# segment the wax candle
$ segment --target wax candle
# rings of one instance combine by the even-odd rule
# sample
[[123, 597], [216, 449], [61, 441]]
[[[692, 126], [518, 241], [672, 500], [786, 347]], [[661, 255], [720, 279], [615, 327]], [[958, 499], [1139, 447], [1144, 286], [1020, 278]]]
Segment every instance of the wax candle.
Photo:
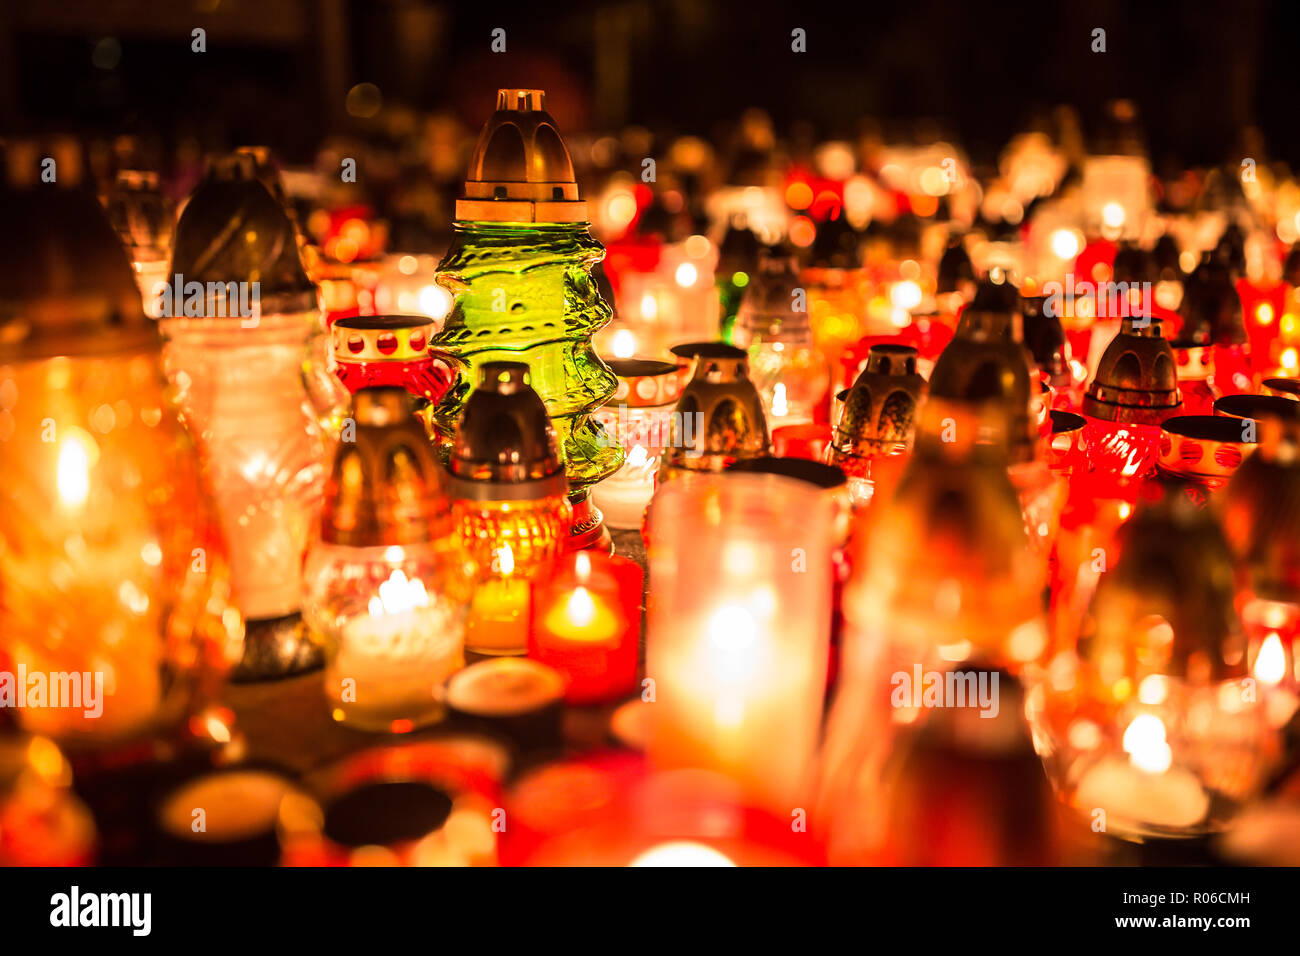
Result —
[[552, 748], [558, 745], [561, 735], [561, 712], [565, 684], [562, 676], [551, 667], [532, 659], [503, 657], [472, 664], [457, 675], [448, 685], [447, 701], [452, 711], [467, 727], [511, 741], [519, 752]]
[[572, 704], [597, 703], [628, 695], [635, 689], [643, 575], [638, 565], [624, 558], [589, 552], [578, 552], [567, 556], [550, 578], [534, 583], [528, 655], [556, 669], [566, 677], [566, 700]]
[[266, 866], [275, 865], [279, 858], [276, 824], [281, 801], [298, 792], [290, 781], [279, 774], [259, 769], [234, 768], [219, 771], [185, 782], [166, 795], [159, 806], [155, 823], [158, 833], [160, 863], [179, 865], [227, 865]]
[[529, 599], [529, 584], [525, 578], [516, 575], [512, 548], [507, 544], [497, 550], [492, 570], [500, 576], [484, 580], [477, 588], [471, 603], [466, 634], [467, 647], [474, 653], [485, 655], [522, 654], [527, 642]]
[[369, 599], [368, 612], [343, 621], [338, 650], [326, 667], [326, 688], [331, 693], [334, 719], [357, 726], [402, 731], [440, 719], [444, 710], [439, 687], [464, 664], [462, 649], [464, 632], [462, 611], [428, 592], [419, 578], [409, 579], [399, 567], [378, 587], [378, 594]]
[[1086, 814], [1098, 809], [1104, 810], [1116, 828], [1144, 830], [1151, 827], [1176, 830], [1194, 828], [1203, 822], [1209, 809], [1209, 798], [1195, 776], [1188, 771], [1175, 768], [1156, 773], [1149, 772], [1120, 757], [1108, 756], [1097, 763], [1084, 775], [1075, 794], [1074, 805]]

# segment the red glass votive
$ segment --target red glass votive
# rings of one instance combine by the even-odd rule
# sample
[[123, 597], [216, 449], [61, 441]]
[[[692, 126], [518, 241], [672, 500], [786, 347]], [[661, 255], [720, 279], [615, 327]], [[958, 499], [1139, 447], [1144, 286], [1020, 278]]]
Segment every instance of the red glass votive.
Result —
[[1183, 413], [1187, 415], [1213, 415], [1213, 402], [1221, 395], [1211, 384], [1215, 371], [1214, 362], [1215, 350], [1212, 346], [1187, 342], [1171, 342], [1176, 362], [1179, 386], [1183, 401]]
[[812, 461], [822, 462], [831, 443], [833, 431], [831, 425], [827, 423], [782, 426], [772, 430], [773, 456], [805, 459]]
[[1210, 381], [1216, 391], [1223, 395], [1244, 394], [1251, 393], [1254, 389], [1254, 382], [1251, 364], [1251, 350], [1249, 344], [1238, 344], [1218, 345], [1214, 346], [1214, 373]]
[[644, 572], [634, 561], [587, 550], [563, 555], [546, 577], [533, 582], [528, 647], [528, 656], [558, 670], [566, 679], [565, 700], [571, 704], [591, 704], [612, 701], [632, 694], [636, 688]]
[[1173, 416], [1163, 423], [1158, 465], [1160, 471], [1200, 486], [1207, 502], [1210, 494], [1224, 486], [1248, 454], [1254, 451], [1255, 439], [1241, 420], [1225, 415], [1198, 415]]
[[1159, 425], [1109, 421], [1085, 416], [1086, 421], [1085, 436], [1093, 465], [1102, 481], [1102, 476], [1109, 476], [1121, 484], [1146, 477], [1154, 469], [1159, 450], [1161, 430]]

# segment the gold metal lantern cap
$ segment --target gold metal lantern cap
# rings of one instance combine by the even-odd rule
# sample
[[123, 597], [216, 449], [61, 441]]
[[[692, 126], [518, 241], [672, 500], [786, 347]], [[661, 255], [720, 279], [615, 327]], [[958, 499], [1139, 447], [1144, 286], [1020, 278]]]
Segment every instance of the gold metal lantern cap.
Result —
[[361, 389], [354, 395], [352, 415], [356, 430], [352, 441], [341, 441], [326, 488], [321, 519], [321, 539], [327, 543], [356, 547], [406, 545], [428, 542], [450, 529], [449, 504], [443, 489], [443, 473], [423, 426], [415, 416], [413, 397], [402, 387], [374, 387]]
[[1037, 428], [1030, 414], [1031, 401], [1037, 394], [1031, 359], [1023, 344], [1023, 304], [1017, 290], [1008, 283], [985, 281], [980, 286], [974, 299], [962, 312], [955, 335], [939, 356], [929, 379], [929, 392], [932, 397], [977, 405], [985, 404], [997, 406], [1007, 418], [1006, 439], [1009, 464], [1024, 462], [1033, 459]]
[[481, 132], [470, 163], [464, 197], [456, 202], [457, 220], [516, 222], [561, 223], [585, 222], [588, 217], [587, 204], [580, 200], [571, 158], [550, 114], [545, 109], [545, 91], [534, 89], [498, 89], [495, 110]]
[[910, 448], [915, 435], [918, 408], [925, 398], [926, 380], [917, 370], [917, 351], [914, 347], [890, 343], [879, 343], [871, 346], [865, 366], [850, 389], [840, 392], [837, 397], [845, 404], [834, 437], [835, 463], [841, 458], [867, 458]]
[[1164, 419], [1180, 413], [1182, 405], [1181, 391], [1178, 386], [1175, 357], [1168, 341], [1163, 337], [1161, 322], [1155, 318], [1124, 318], [1119, 331], [1105, 350], [1083, 403], [1083, 414], [1102, 420], [1135, 424], [1159, 425]]
[[676, 469], [695, 471], [720, 471], [736, 460], [766, 455], [770, 446], [768, 428], [760, 395], [748, 375], [748, 356], [744, 350], [720, 342], [691, 344], [688, 353], [693, 363], [691, 380], [684, 389], [675, 409], [670, 447], [665, 450], [661, 467], [661, 477], [667, 477]]
[[[305, 312], [317, 309], [318, 291], [307, 275], [300, 256], [296, 229], [285, 208], [264, 185], [256, 154], [242, 150], [210, 161], [207, 173], [189, 199], [176, 226], [169, 275], [182, 274], [185, 283], [223, 283], [222, 296], [235, 294], [223, 284], [234, 282], [259, 282], [259, 301], [262, 314]], [[240, 316], [234, 302], [224, 303], [220, 312], [209, 296], [205, 315]]]
[[[0, 204], [10, 225], [0, 233], [0, 259], [5, 265], [0, 276], [0, 363], [65, 356], [76, 357], [103, 356], [158, 350], [161, 346], [157, 325], [146, 317], [126, 254], [97, 201], [89, 193], [46, 187], [38, 190], [0, 191]], [[31, 228], [17, 228], [16, 223], [30, 224]]]

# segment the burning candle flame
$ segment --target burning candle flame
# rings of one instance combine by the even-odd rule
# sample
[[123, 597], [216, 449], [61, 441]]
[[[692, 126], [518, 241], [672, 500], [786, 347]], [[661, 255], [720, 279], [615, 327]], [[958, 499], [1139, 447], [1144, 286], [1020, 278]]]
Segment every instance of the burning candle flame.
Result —
[[784, 384], [777, 382], [774, 387], [771, 410], [774, 417], [783, 417], [788, 415], [788, 405], [786, 395], [786, 388]]
[[512, 549], [508, 543], [495, 551], [496, 559], [497, 571], [504, 576], [512, 575], [515, 565]]
[[571, 594], [566, 605], [566, 613], [572, 623], [579, 627], [589, 626], [595, 618], [596, 612], [595, 604], [590, 592], [585, 587], [579, 586]]
[[85, 504], [89, 493], [89, 471], [91, 463], [91, 448], [80, 432], [72, 432], [66, 436], [60, 449], [57, 470], [57, 486], [60, 499], [68, 507], [79, 507]]
[[395, 569], [386, 581], [380, 585], [378, 595], [370, 598], [368, 606], [371, 617], [408, 612], [415, 608], [428, 606], [428, 596], [422, 581], [418, 579], [408, 579], [401, 569]]
[[1260, 682], [1270, 686], [1279, 684], [1286, 675], [1286, 655], [1280, 636], [1275, 632], [1269, 634], [1262, 644], [1255, 662], [1254, 669], [1255, 676]]
[[629, 865], [633, 867], [734, 867], [735, 863], [723, 854], [706, 845], [689, 841], [675, 841], [659, 845], [646, 851], [634, 859]]
[[1123, 748], [1129, 755], [1134, 766], [1149, 773], [1158, 774], [1168, 770], [1172, 762], [1172, 752], [1166, 738], [1166, 728], [1158, 716], [1149, 713], [1136, 716], [1125, 731], [1123, 737]]
[[658, 461], [656, 456], [649, 456], [645, 448], [637, 443], [627, 455], [624, 464], [617, 477], [621, 479], [643, 482], [652, 481], [657, 470]]

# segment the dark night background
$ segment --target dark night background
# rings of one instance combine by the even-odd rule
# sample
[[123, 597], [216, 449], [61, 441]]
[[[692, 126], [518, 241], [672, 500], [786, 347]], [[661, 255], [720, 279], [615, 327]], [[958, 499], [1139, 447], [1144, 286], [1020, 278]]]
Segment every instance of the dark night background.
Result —
[[[1107, 100], [1123, 95], [1137, 101], [1156, 165], [1216, 163], [1240, 154], [1243, 129], [1255, 125], [1263, 132], [1264, 158], [1300, 161], [1300, 124], [1295, 121], [1297, 14], [1294, 1], [957, 3], [925, 0], [867, 4], [709, 0], [614, 0], [602, 3], [435, 2], [404, 0], [0, 0], [0, 134], [66, 131], [101, 134], [136, 133], [170, 142], [188, 135], [211, 147], [266, 141], [290, 160], [307, 160], [325, 134], [348, 131], [345, 94], [356, 82], [375, 82], [388, 104], [449, 109], [477, 128], [498, 86], [543, 86], [562, 129], [614, 129], [633, 122], [656, 130], [714, 135], [751, 105], [770, 111], [780, 134], [845, 135], [869, 117], [889, 132], [905, 133], [918, 118], [929, 118], [981, 160], [990, 160], [1013, 133], [1043, 118], [1057, 102], [1075, 105], [1089, 131]], [[190, 29], [207, 29], [207, 53], [190, 52]], [[790, 52], [792, 28], [807, 30], [807, 53]], [[494, 27], [507, 30], [507, 53], [489, 52]], [[1106, 29], [1107, 52], [1091, 53], [1091, 32]]]

